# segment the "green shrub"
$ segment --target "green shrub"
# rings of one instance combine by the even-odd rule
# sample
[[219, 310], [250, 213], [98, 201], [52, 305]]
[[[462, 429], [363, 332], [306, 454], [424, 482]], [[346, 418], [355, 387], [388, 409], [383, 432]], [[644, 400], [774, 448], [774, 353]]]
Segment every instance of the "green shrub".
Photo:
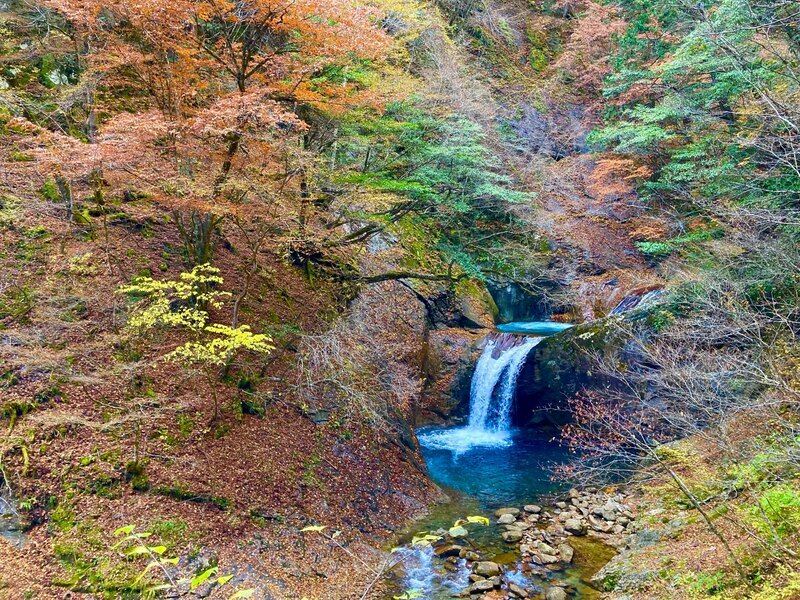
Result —
[[[771, 535], [772, 527], [782, 538], [800, 530], [800, 490], [788, 484], [783, 484], [774, 487], [763, 493], [759, 500], [760, 506], [754, 506], [750, 508], [750, 514], [753, 526], [763, 535]], [[765, 515], [770, 523], [763, 522]]]
[[530, 67], [537, 72], [542, 72], [548, 67], [548, 59], [544, 51], [538, 48], [532, 48], [529, 53], [528, 60]]

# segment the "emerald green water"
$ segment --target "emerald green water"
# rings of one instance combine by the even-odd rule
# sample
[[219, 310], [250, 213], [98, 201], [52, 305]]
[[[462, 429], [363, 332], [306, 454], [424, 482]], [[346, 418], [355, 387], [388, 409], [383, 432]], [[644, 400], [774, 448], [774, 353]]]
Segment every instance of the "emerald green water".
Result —
[[445, 568], [444, 561], [434, 556], [431, 549], [410, 547], [412, 536], [449, 528], [458, 520], [471, 515], [485, 515], [492, 521], [488, 527], [470, 523], [468, 541], [479, 550], [483, 560], [491, 560], [505, 566], [507, 576], [525, 587], [542, 590], [553, 580], [566, 581], [574, 587], [573, 599], [592, 600], [600, 595], [585, 582], [615, 554], [612, 549], [592, 538], [572, 538], [570, 542], [576, 550], [573, 563], [569, 568], [551, 572], [544, 576], [526, 574], [524, 566], [519, 564], [518, 548], [501, 540], [502, 529], [495, 524], [494, 511], [502, 507], [521, 507], [526, 504], [544, 503], [570, 486], [553, 480], [553, 467], [570, 459], [570, 454], [562, 446], [536, 431], [512, 431], [511, 444], [503, 447], [478, 447], [456, 455], [452, 451], [422, 447], [431, 477], [449, 495], [450, 501], [435, 505], [427, 516], [413, 523], [401, 536], [399, 542], [405, 545], [399, 556], [401, 562], [395, 569], [390, 580], [391, 597], [412, 589], [421, 591], [424, 598], [431, 600], [450, 598], [468, 586], [468, 567], [464, 564]]

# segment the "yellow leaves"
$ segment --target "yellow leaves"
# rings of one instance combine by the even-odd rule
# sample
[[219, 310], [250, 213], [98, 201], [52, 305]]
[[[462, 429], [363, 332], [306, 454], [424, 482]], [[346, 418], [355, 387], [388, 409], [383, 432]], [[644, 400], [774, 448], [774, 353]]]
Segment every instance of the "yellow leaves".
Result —
[[259, 354], [267, 354], [273, 350], [275, 346], [270, 345], [271, 338], [264, 334], [255, 334], [251, 332], [249, 326], [243, 325], [234, 329], [225, 325], [213, 324], [202, 328], [205, 333], [220, 335], [204, 342], [189, 342], [175, 349], [165, 357], [166, 360], [190, 363], [204, 363], [221, 366], [227, 363], [236, 352], [243, 349]]
[[209, 323], [210, 317], [206, 309], [207, 305], [217, 308], [222, 307], [222, 298], [229, 297], [231, 293], [215, 289], [224, 282], [217, 268], [205, 264], [197, 266], [189, 272], [181, 273], [178, 280], [155, 280], [149, 277], [138, 278], [128, 285], [120, 287], [116, 292], [141, 298], [140, 303], [129, 318], [128, 327], [141, 333], [156, 328], [187, 329], [197, 338], [180, 346], [165, 356], [165, 360], [187, 363], [199, 363], [222, 366], [228, 363], [238, 351], [245, 350], [258, 354], [269, 354], [274, 348], [268, 335], [253, 333], [246, 324], [233, 328], [224, 324]]
[[424, 547], [430, 546], [432, 543], [442, 539], [441, 536], [430, 534], [423, 532], [413, 537], [411, 544], [415, 546], [419, 546]]

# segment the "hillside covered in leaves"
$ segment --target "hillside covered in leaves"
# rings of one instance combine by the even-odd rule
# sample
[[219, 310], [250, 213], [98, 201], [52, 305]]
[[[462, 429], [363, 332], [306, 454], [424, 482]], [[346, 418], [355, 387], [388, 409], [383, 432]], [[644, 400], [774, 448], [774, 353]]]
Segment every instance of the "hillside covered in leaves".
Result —
[[[0, 598], [191, 596], [309, 599], [390, 598], [382, 586], [387, 549], [405, 527], [444, 496], [430, 478], [414, 432], [423, 425], [454, 422], [475, 344], [501, 322], [549, 320], [576, 324], [576, 346], [565, 353], [581, 389], [555, 401], [569, 417], [557, 436], [575, 455], [556, 475], [575, 487], [626, 485], [652, 533], [646, 543], [632, 542], [607, 565], [597, 593], [609, 598], [795, 598], [800, 592], [800, 55], [800, 4], [787, 0], [0, 0]], [[619, 316], [647, 296], [633, 317]]]

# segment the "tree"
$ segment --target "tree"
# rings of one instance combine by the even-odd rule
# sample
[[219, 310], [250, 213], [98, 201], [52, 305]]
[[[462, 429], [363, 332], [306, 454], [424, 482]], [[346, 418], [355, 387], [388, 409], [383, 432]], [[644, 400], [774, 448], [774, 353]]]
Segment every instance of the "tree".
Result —
[[274, 348], [268, 335], [253, 333], [247, 325], [230, 326], [212, 322], [208, 310], [221, 308], [223, 297], [231, 296], [228, 292], [217, 291], [215, 287], [223, 284], [219, 270], [209, 265], [198, 265], [190, 272], [182, 273], [179, 280], [158, 281], [148, 277], [137, 278], [131, 284], [120, 287], [118, 292], [138, 299], [139, 303], [129, 318], [128, 327], [140, 335], [155, 329], [172, 329], [187, 333], [193, 338], [180, 345], [164, 356], [164, 360], [182, 363], [187, 366], [199, 365], [205, 373], [214, 402], [214, 419], [219, 418], [220, 414], [214, 379], [222, 369], [227, 370], [236, 356], [242, 351], [264, 355], [269, 354]]
[[[626, 24], [618, 15], [614, 7], [596, 2], [588, 2], [570, 34], [563, 53], [559, 56], [554, 65], [556, 69], [562, 70], [572, 78], [578, 90], [588, 94], [596, 95], [602, 90], [604, 79], [611, 71], [610, 57], [614, 39], [624, 32]], [[561, 4], [565, 13], [574, 11], [579, 7], [577, 2], [568, 1]]]
[[[297, 103], [318, 106], [344, 101], [358, 94], [358, 85], [325, 86], [313, 77], [327, 65], [374, 58], [386, 45], [386, 37], [373, 23], [374, 12], [342, 0], [319, 2], [312, 0], [273, 3], [265, 0], [141, 1], [137, 3], [53, 0], [47, 4], [65, 15], [73, 27], [74, 35], [86, 40], [88, 60], [111, 83], [120, 87], [139, 82], [143, 104], [126, 138], [136, 145], [136, 162], [124, 161], [123, 175], [134, 185], [144, 185], [161, 201], [171, 206], [190, 259], [201, 265], [213, 257], [213, 238], [224, 215], [269, 184], [262, 175], [253, 180], [254, 172], [274, 169], [272, 150], [277, 139], [295, 134], [306, 127], [292, 109]], [[161, 128], [165, 133], [155, 139], [138, 134], [143, 129]], [[113, 165], [117, 158], [110, 152], [95, 168]], [[249, 160], [239, 162], [244, 150]]]

